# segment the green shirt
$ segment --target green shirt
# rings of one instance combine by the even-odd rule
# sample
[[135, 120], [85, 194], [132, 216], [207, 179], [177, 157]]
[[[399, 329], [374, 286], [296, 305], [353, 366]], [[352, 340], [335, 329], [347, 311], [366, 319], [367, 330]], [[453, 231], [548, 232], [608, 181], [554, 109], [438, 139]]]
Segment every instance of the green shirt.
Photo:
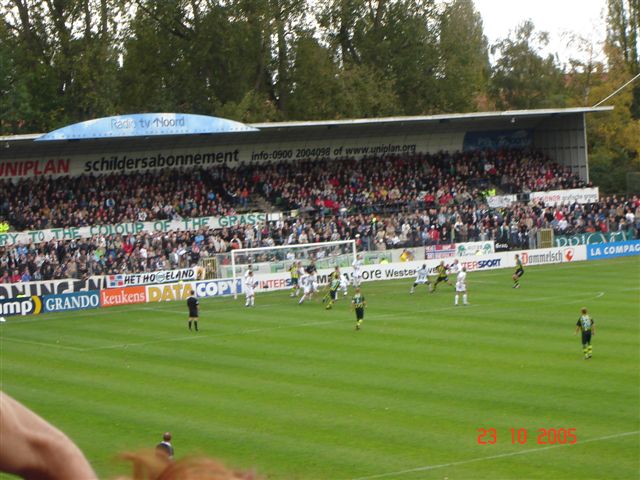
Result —
[[575, 324], [580, 328], [582, 332], [591, 331], [592, 328], [594, 324], [594, 322], [589, 315], [581, 315], [577, 323]]
[[352, 299], [352, 303], [355, 308], [358, 309], [363, 309], [365, 305], [365, 299], [363, 295], [361, 294], [356, 294]]
[[289, 269], [291, 276], [291, 278], [299, 278], [299, 272], [298, 268], [296, 264], [293, 264]]

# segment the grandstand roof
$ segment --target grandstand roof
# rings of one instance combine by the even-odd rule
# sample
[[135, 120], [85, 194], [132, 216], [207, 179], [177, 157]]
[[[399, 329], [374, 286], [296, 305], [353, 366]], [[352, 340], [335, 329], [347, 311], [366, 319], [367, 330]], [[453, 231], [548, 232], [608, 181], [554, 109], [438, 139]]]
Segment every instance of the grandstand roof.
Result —
[[4, 160], [43, 155], [51, 156], [76, 155], [105, 152], [142, 151], [152, 148], [171, 149], [175, 148], [262, 142], [333, 139], [344, 137], [365, 136], [405, 135], [427, 133], [446, 133], [454, 131], [486, 131], [519, 128], [534, 129], [546, 120], [563, 116], [577, 116], [589, 113], [612, 111], [612, 106], [557, 109], [520, 110], [497, 112], [478, 112], [470, 113], [340, 120], [283, 122], [248, 124], [246, 131], [223, 131], [203, 133], [176, 133], [169, 135], [156, 134], [152, 135], [120, 137], [54, 139], [44, 142], [35, 140], [43, 138], [43, 134], [5, 136], [0, 139], [0, 160]]

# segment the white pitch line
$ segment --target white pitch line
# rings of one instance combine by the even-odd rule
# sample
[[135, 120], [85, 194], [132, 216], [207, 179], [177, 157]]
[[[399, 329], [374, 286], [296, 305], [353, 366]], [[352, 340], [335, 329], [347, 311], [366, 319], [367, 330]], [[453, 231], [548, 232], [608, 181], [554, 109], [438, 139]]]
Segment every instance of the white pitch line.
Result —
[[443, 464], [430, 465], [409, 469], [368, 476], [354, 478], [350, 480], [370, 480], [388, 477], [395, 477], [401, 475], [438, 469], [441, 468], [456, 466], [472, 463], [490, 460], [533, 453], [563, 447], [575, 446], [587, 443], [634, 435], [640, 433], [640, 429], [639, 431], [626, 432], [622, 433], [589, 439], [579, 442], [573, 445], [569, 444], [556, 445], [539, 448], [535, 448], [519, 451], [483, 457], [479, 457], [471, 459]]
[[0, 343], [7, 341], [25, 344], [53, 348], [57, 348], [69, 350], [79, 352], [83, 352], [83, 348], [77, 347], [55, 343], [50, 343], [33, 341], [15, 338], [8, 337], [0, 337]]

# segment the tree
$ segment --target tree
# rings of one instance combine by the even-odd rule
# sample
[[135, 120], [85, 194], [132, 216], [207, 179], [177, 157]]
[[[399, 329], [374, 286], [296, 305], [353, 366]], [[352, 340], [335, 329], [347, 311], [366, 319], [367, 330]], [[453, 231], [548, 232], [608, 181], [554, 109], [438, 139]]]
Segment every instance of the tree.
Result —
[[65, 1], [7, 0], [0, 8], [4, 22], [3, 43], [14, 46], [8, 55], [11, 68], [9, 74], [20, 78], [20, 90], [23, 99], [28, 99], [30, 108], [20, 114], [20, 128], [29, 131], [45, 131], [70, 122], [104, 115], [113, 111], [115, 102], [114, 75], [117, 68], [117, 30], [114, 19], [120, 10], [118, 0], [71, 0]]
[[395, 94], [400, 103], [401, 111], [407, 114], [429, 113], [437, 110], [438, 24], [436, 4], [434, 0], [411, 1], [407, 0], [379, 0], [375, 1], [359, 0], [326, 0], [320, 4], [318, 22], [324, 33], [324, 39], [336, 52], [338, 64], [345, 72], [353, 66], [364, 67], [379, 74], [381, 79], [393, 82]]
[[440, 58], [441, 62], [440, 95], [441, 108], [445, 111], [462, 112], [477, 110], [478, 105], [478, 98], [486, 93], [490, 69], [487, 40], [483, 32], [482, 18], [475, 9], [472, 0], [455, 0], [446, 6], [440, 18]]
[[517, 27], [512, 37], [501, 40], [491, 48], [492, 54], [498, 54], [491, 77], [489, 90], [492, 97], [499, 109], [531, 109], [535, 108], [564, 107], [567, 101], [566, 92], [563, 80], [564, 74], [557, 65], [553, 55], [548, 55], [544, 58], [540, 53], [541, 49], [548, 44], [548, 34], [545, 32], [535, 33], [535, 25], [529, 20]]
[[[640, 0], [608, 0], [607, 31], [608, 59], [611, 67], [615, 64], [616, 68], [622, 68], [628, 72], [630, 78], [640, 74], [639, 40], [640, 36]], [[631, 108], [633, 118], [640, 119], [640, 80], [632, 86], [633, 98]]]

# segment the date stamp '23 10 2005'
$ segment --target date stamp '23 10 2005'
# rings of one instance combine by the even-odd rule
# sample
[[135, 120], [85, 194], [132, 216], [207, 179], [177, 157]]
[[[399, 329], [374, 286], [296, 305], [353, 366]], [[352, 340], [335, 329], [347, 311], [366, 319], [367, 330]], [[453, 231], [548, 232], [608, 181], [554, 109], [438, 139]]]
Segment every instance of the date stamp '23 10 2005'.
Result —
[[[576, 428], [539, 428], [537, 431], [537, 445], [573, 444], [577, 443]], [[498, 441], [498, 431], [494, 428], [478, 428], [478, 434], [477, 441], [479, 445], [495, 445]], [[511, 444], [518, 444], [523, 445], [527, 443], [528, 439], [528, 431], [524, 428], [510, 428], [511, 438]]]

